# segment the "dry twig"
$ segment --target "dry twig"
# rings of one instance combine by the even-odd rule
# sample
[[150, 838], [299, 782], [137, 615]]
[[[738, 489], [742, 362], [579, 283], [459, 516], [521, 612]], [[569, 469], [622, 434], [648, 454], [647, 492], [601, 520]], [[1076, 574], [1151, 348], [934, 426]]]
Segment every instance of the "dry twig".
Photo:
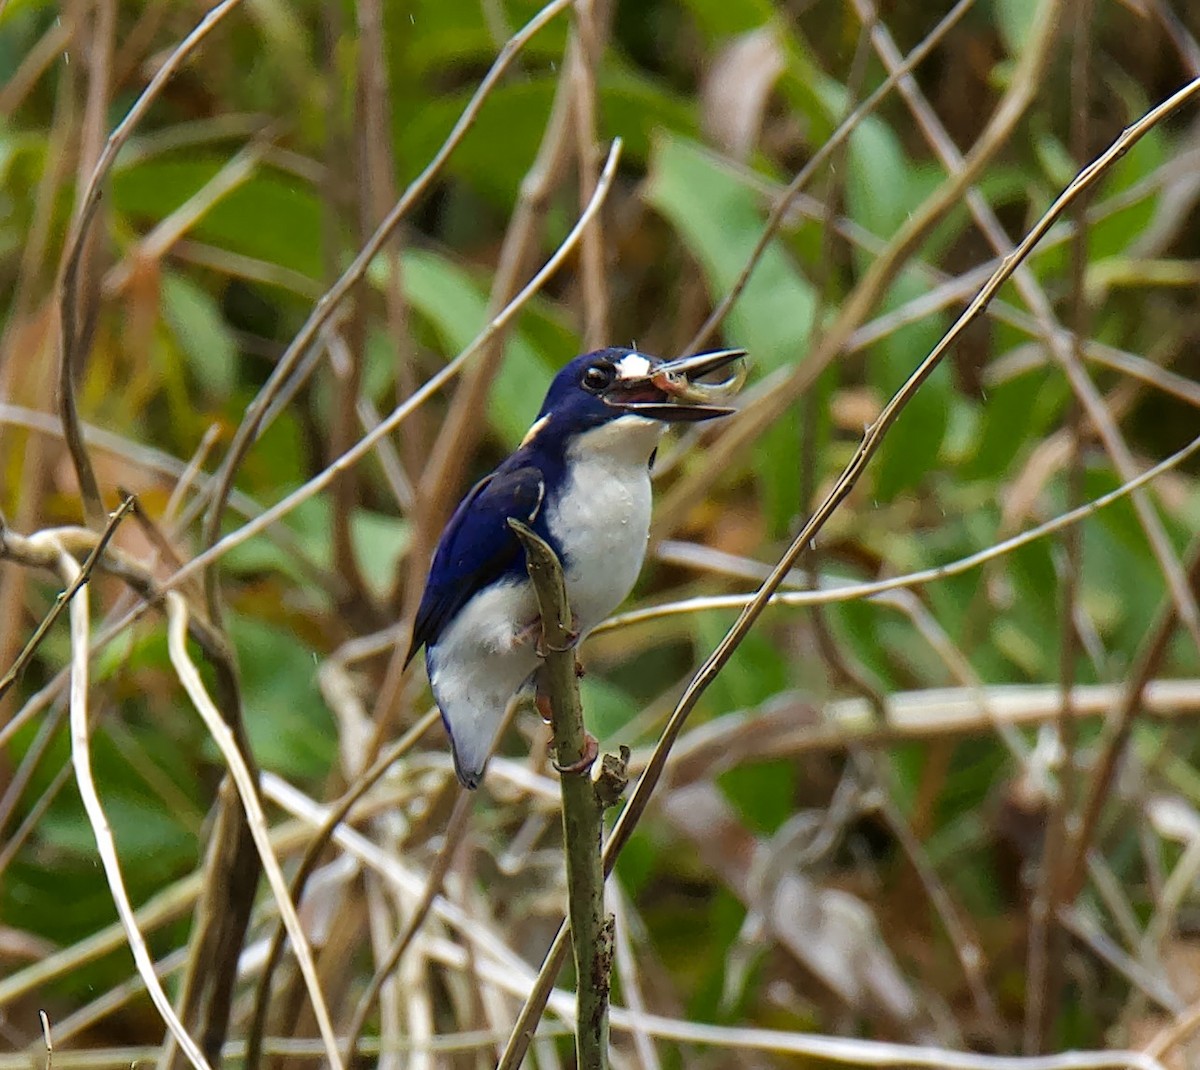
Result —
[[187, 652], [188, 608], [182, 597], [176, 592], [168, 592], [165, 599], [168, 622], [168, 646], [172, 664], [185, 689], [219, 748], [235, 783], [248, 824], [306, 984], [330, 1063], [337, 1070], [343, 1069], [333, 1028], [317, 976], [311, 949], [270, 843], [269, 829], [258, 793], [258, 787], [233, 731], [215, 706]]
[[[210, 550], [218, 543], [225, 506], [238, 468], [263, 427], [273, 399], [291, 377], [312, 346], [318, 342], [319, 333], [343, 301], [365, 275], [372, 261], [386, 246], [396, 228], [425, 193], [475, 121], [483, 105], [511, 63], [530, 39], [570, 5], [570, 0], [551, 0], [504, 46], [452, 130], [420, 175], [412, 182], [334, 285], [324, 294], [273, 369], [270, 378], [247, 409], [217, 475], [217, 488], [204, 524], [204, 546]], [[215, 621], [221, 620], [215, 568], [206, 570], [205, 579], [209, 616]], [[325, 470], [335, 477], [343, 471], [336, 461]]]
[[98, 530], [102, 527], [105, 514], [98, 483], [83, 440], [74, 391], [74, 374], [85, 362], [81, 349], [80, 314], [80, 276], [91, 226], [99, 205], [103, 184], [120, 150], [172, 77], [187, 58], [242, 0], [222, 0], [211, 8], [198, 25], [175, 47], [122, 120], [109, 136], [83, 191], [71, 234], [64, 254], [60, 314], [61, 347], [59, 367], [59, 404], [65, 439], [78, 479], [86, 516], [90, 524]]
[[[680, 730], [699, 699], [739, 645], [802, 554], [849, 493], [904, 407], [920, 388], [969, 324], [983, 312], [984, 308], [1056, 220], [1078, 198], [1091, 188], [1122, 155], [1149, 131], [1200, 92], [1200, 78], [1190, 82], [1121, 133], [1115, 142], [1074, 179], [1003, 262], [933, 350], [925, 357], [868, 428], [857, 451], [820, 506], [805, 525], [728, 632], [693, 677], [668, 720], [646, 768], [605, 845], [605, 871], [609, 871], [646, 808]], [[565, 953], [566, 939], [563, 925], [545, 959], [536, 984], [520, 1013], [500, 1068], [510, 1070], [519, 1064]], [[975, 167], [964, 167], [962, 176], [973, 175]], [[982, 158], [982, 140], [975, 145]]]
[[[87, 586], [81, 585], [70, 603], [71, 647], [71, 683], [70, 690], [71, 750], [77, 785], [96, 841], [98, 851], [127, 942], [154, 1006], [191, 1063], [200, 1070], [209, 1070], [209, 1063], [174, 1011], [154, 969], [154, 963], [138, 925], [123, 879], [113, 837], [92, 775], [88, 716], [89, 608]], [[43, 538], [56, 553], [64, 581], [72, 585], [82, 571], [71, 555], [51, 538]]]

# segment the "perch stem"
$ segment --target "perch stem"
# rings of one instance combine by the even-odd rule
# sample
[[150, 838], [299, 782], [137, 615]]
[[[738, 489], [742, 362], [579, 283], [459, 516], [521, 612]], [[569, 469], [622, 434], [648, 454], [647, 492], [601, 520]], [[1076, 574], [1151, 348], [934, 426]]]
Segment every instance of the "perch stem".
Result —
[[574, 628], [561, 564], [553, 549], [525, 525], [510, 519], [509, 524], [524, 546], [527, 568], [537, 596], [542, 624], [542, 649], [541, 686], [550, 699], [555, 755], [561, 774], [563, 824], [570, 922], [577, 977], [576, 1061], [581, 1070], [605, 1070], [608, 1066], [608, 1013], [613, 944], [613, 920], [605, 914], [603, 896], [604, 873], [601, 855], [604, 803], [592, 778], [590, 756], [594, 756], [595, 742], [589, 738], [584, 724], [576, 668]]

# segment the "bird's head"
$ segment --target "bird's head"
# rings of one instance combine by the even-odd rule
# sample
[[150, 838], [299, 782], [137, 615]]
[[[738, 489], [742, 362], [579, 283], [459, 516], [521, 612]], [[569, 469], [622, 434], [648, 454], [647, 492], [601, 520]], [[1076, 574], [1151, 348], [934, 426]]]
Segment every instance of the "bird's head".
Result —
[[738, 349], [713, 351], [669, 361], [630, 349], [613, 347], [578, 356], [559, 371], [552, 382], [539, 415], [539, 424], [549, 418], [561, 429], [579, 433], [630, 416], [663, 423], [701, 421], [731, 414], [734, 409], [713, 403], [734, 393], [742, 381], [740, 371], [720, 383], [704, 383], [697, 380], [741, 360], [746, 351]]

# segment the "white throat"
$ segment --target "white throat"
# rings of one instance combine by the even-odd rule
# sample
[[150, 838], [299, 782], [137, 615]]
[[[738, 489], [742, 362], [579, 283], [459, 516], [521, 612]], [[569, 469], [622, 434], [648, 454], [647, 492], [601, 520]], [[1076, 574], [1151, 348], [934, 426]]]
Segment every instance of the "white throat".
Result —
[[665, 431], [663, 422], [636, 415], [628, 414], [582, 433], [571, 442], [566, 451], [567, 462], [574, 465], [596, 463], [609, 467], [641, 464], [643, 468], [648, 467], [650, 457]]
[[636, 582], [645, 555], [651, 512], [650, 457], [664, 430], [663, 423], [629, 414], [580, 435], [567, 449], [568, 478], [548, 505], [547, 520], [550, 530], [567, 554], [566, 576], [571, 604], [584, 635], [622, 603]]

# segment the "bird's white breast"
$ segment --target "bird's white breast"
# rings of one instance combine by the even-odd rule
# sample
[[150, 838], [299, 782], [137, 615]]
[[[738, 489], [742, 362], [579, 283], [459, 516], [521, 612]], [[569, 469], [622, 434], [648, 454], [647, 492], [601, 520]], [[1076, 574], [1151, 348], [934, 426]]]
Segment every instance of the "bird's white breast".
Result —
[[635, 416], [625, 416], [579, 436], [567, 451], [568, 474], [563, 486], [548, 504], [547, 524], [567, 556], [566, 577], [570, 601], [584, 635], [611, 613], [630, 594], [641, 568], [647, 544], [651, 511], [651, 487], [647, 463], [664, 430], [660, 423]]

